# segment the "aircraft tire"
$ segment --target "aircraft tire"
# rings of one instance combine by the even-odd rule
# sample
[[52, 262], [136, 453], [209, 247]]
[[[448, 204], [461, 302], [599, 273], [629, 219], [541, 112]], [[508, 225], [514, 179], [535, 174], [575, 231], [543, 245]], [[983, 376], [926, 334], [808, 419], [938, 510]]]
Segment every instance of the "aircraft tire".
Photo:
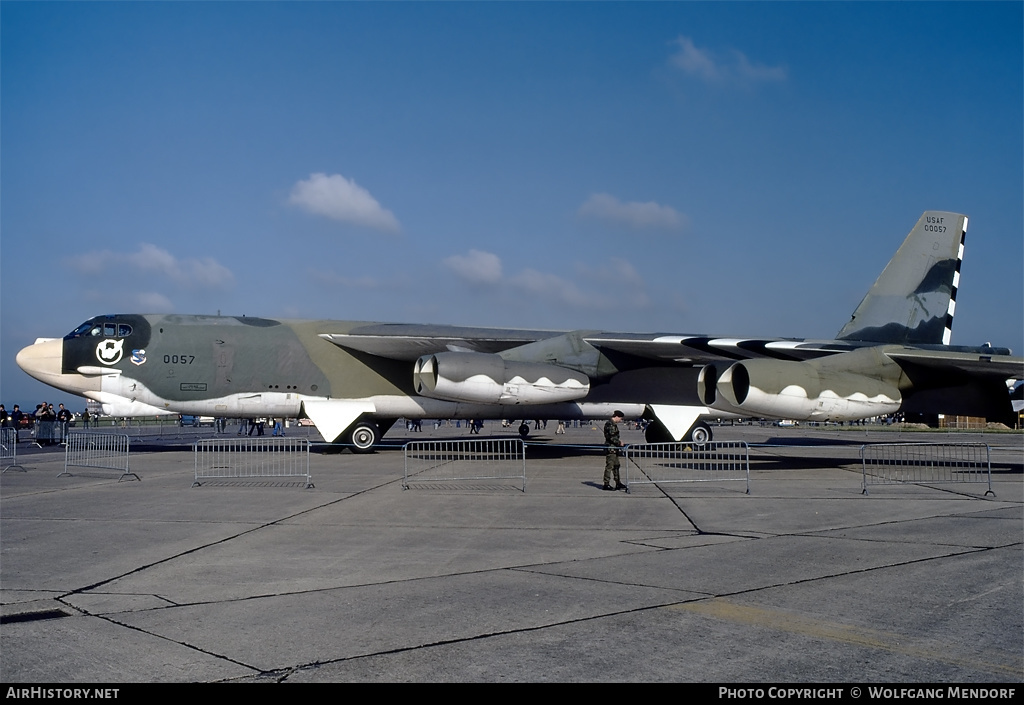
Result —
[[[665, 427], [660, 421], [654, 419], [650, 421], [645, 432], [645, 439], [647, 443], [663, 443], [676, 441]], [[691, 442], [697, 445], [703, 445], [711, 441], [713, 437], [713, 433], [711, 427], [703, 421], [699, 421], [694, 424], [686, 435], [682, 440]]]
[[528, 424], [524, 422], [518, 428], [518, 433], [522, 439], [526, 439], [529, 434], [530, 429]]
[[712, 428], [703, 422], [697, 422], [691, 429], [689, 435], [690, 441], [697, 445], [704, 445], [712, 440], [713, 436]]
[[354, 453], [371, 453], [379, 441], [381, 436], [380, 431], [376, 424], [368, 421], [361, 421], [355, 425], [349, 435], [349, 442]]

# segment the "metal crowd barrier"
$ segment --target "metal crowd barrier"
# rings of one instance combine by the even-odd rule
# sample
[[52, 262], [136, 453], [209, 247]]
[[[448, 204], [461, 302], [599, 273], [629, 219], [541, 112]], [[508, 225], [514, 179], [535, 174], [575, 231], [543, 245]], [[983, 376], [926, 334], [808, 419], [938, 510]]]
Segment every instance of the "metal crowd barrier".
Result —
[[750, 469], [748, 444], [740, 441], [709, 442], [702, 445], [685, 442], [678, 442], [626, 445], [625, 450], [625, 481], [628, 491], [633, 485], [696, 482], [744, 481], [746, 485], [745, 493], [750, 495]]
[[195, 477], [193, 487], [200, 486], [202, 480], [217, 479], [245, 479], [279, 477], [305, 478], [305, 488], [313, 488], [310, 471], [310, 442], [306, 439], [284, 437], [252, 438], [243, 436], [235, 438], [220, 438], [199, 440], [194, 443]]
[[13, 428], [5, 428], [0, 429], [0, 464], [4, 465], [0, 472], [5, 472], [9, 469], [16, 468], [26, 473], [26, 468], [17, 463], [17, 430]]
[[868, 485], [904, 484], [987, 483], [986, 496], [995, 494], [992, 489], [990, 447], [986, 444], [903, 443], [899, 444], [866, 444], [861, 446], [860, 453], [862, 464], [862, 494], [868, 494]]
[[62, 442], [63, 440], [60, 435], [57, 421], [46, 421], [40, 420], [36, 422], [34, 430], [34, 441], [37, 446], [41, 448], [44, 443], [51, 444]]
[[130, 476], [140, 480], [138, 475], [130, 471], [129, 462], [129, 439], [128, 435], [80, 432], [69, 432], [67, 439], [64, 469], [58, 476], [69, 475], [68, 467], [82, 467], [94, 469], [104, 469], [121, 471], [119, 482]]
[[417, 483], [426, 482], [492, 480], [521, 480], [523, 493], [526, 489], [526, 470], [525, 445], [522, 439], [500, 439], [412, 441], [404, 445], [405, 467], [403, 489], [409, 489], [411, 479]]

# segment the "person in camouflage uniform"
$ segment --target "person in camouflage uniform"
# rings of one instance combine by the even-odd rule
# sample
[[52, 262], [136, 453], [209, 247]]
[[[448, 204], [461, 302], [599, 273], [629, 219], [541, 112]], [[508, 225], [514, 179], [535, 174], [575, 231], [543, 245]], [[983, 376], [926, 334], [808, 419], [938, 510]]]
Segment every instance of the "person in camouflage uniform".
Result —
[[[623, 419], [623, 412], [615, 410], [611, 419], [605, 422], [604, 430], [606, 449], [606, 457], [603, 490], [612, 490], [627, 489], [621, 482], [619, 472], [620, 467], [619, 448], [623, 445], [620, 439], [618, 425]], [[610, 484], [613, 476], [616, 483], [614, 487]]]

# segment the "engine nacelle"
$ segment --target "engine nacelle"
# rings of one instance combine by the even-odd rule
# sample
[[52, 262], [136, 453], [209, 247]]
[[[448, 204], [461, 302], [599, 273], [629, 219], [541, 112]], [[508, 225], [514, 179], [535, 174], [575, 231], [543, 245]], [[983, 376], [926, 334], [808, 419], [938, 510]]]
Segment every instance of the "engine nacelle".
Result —
[[810, 362], [785, 361], [761, 359], [734, 363], [719, 375], [715, 365], [705, 365], [698, 378], [698, 396], [705, 405], [714, 409], [746, 415], [799, 420], [853, 420], [896, 412], [901, 406], [903, 396], [896, 386], [885, 381], [852, 372], [823, 368]]
[[495, 354], [464, 352], [446, 352], [421, 357], [415, 364], [413, 379], [415, 391], [423, 396], [450, 401], [507, 405], [556, 403], [576, 400], [585, 397], [589, 391], [589, 379], [586, 375], [555, 365], [540, 363], [508, 361]]

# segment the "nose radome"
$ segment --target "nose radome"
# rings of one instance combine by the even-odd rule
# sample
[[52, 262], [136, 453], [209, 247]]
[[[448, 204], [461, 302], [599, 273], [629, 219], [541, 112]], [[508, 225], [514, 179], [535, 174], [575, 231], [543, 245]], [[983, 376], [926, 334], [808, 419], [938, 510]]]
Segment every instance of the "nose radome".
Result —
[[98, 378], [92, 378], [77, 374], [62, 374], [63, 339], [38, 339], [35, 343], [20, 350], [16, 357], [17, 364], [25, 372], [37, 380], [54, 387], [74, 394], [78, 394], [99, 389], [101, 384]]
[[34, 344], [24, 348], [17, 353], [16, 360], [18, 366], [29, 375], [48, 384], [53, 384], [61, 375], [63, 345], [62, 339], [49, 339], [39, 338]]

